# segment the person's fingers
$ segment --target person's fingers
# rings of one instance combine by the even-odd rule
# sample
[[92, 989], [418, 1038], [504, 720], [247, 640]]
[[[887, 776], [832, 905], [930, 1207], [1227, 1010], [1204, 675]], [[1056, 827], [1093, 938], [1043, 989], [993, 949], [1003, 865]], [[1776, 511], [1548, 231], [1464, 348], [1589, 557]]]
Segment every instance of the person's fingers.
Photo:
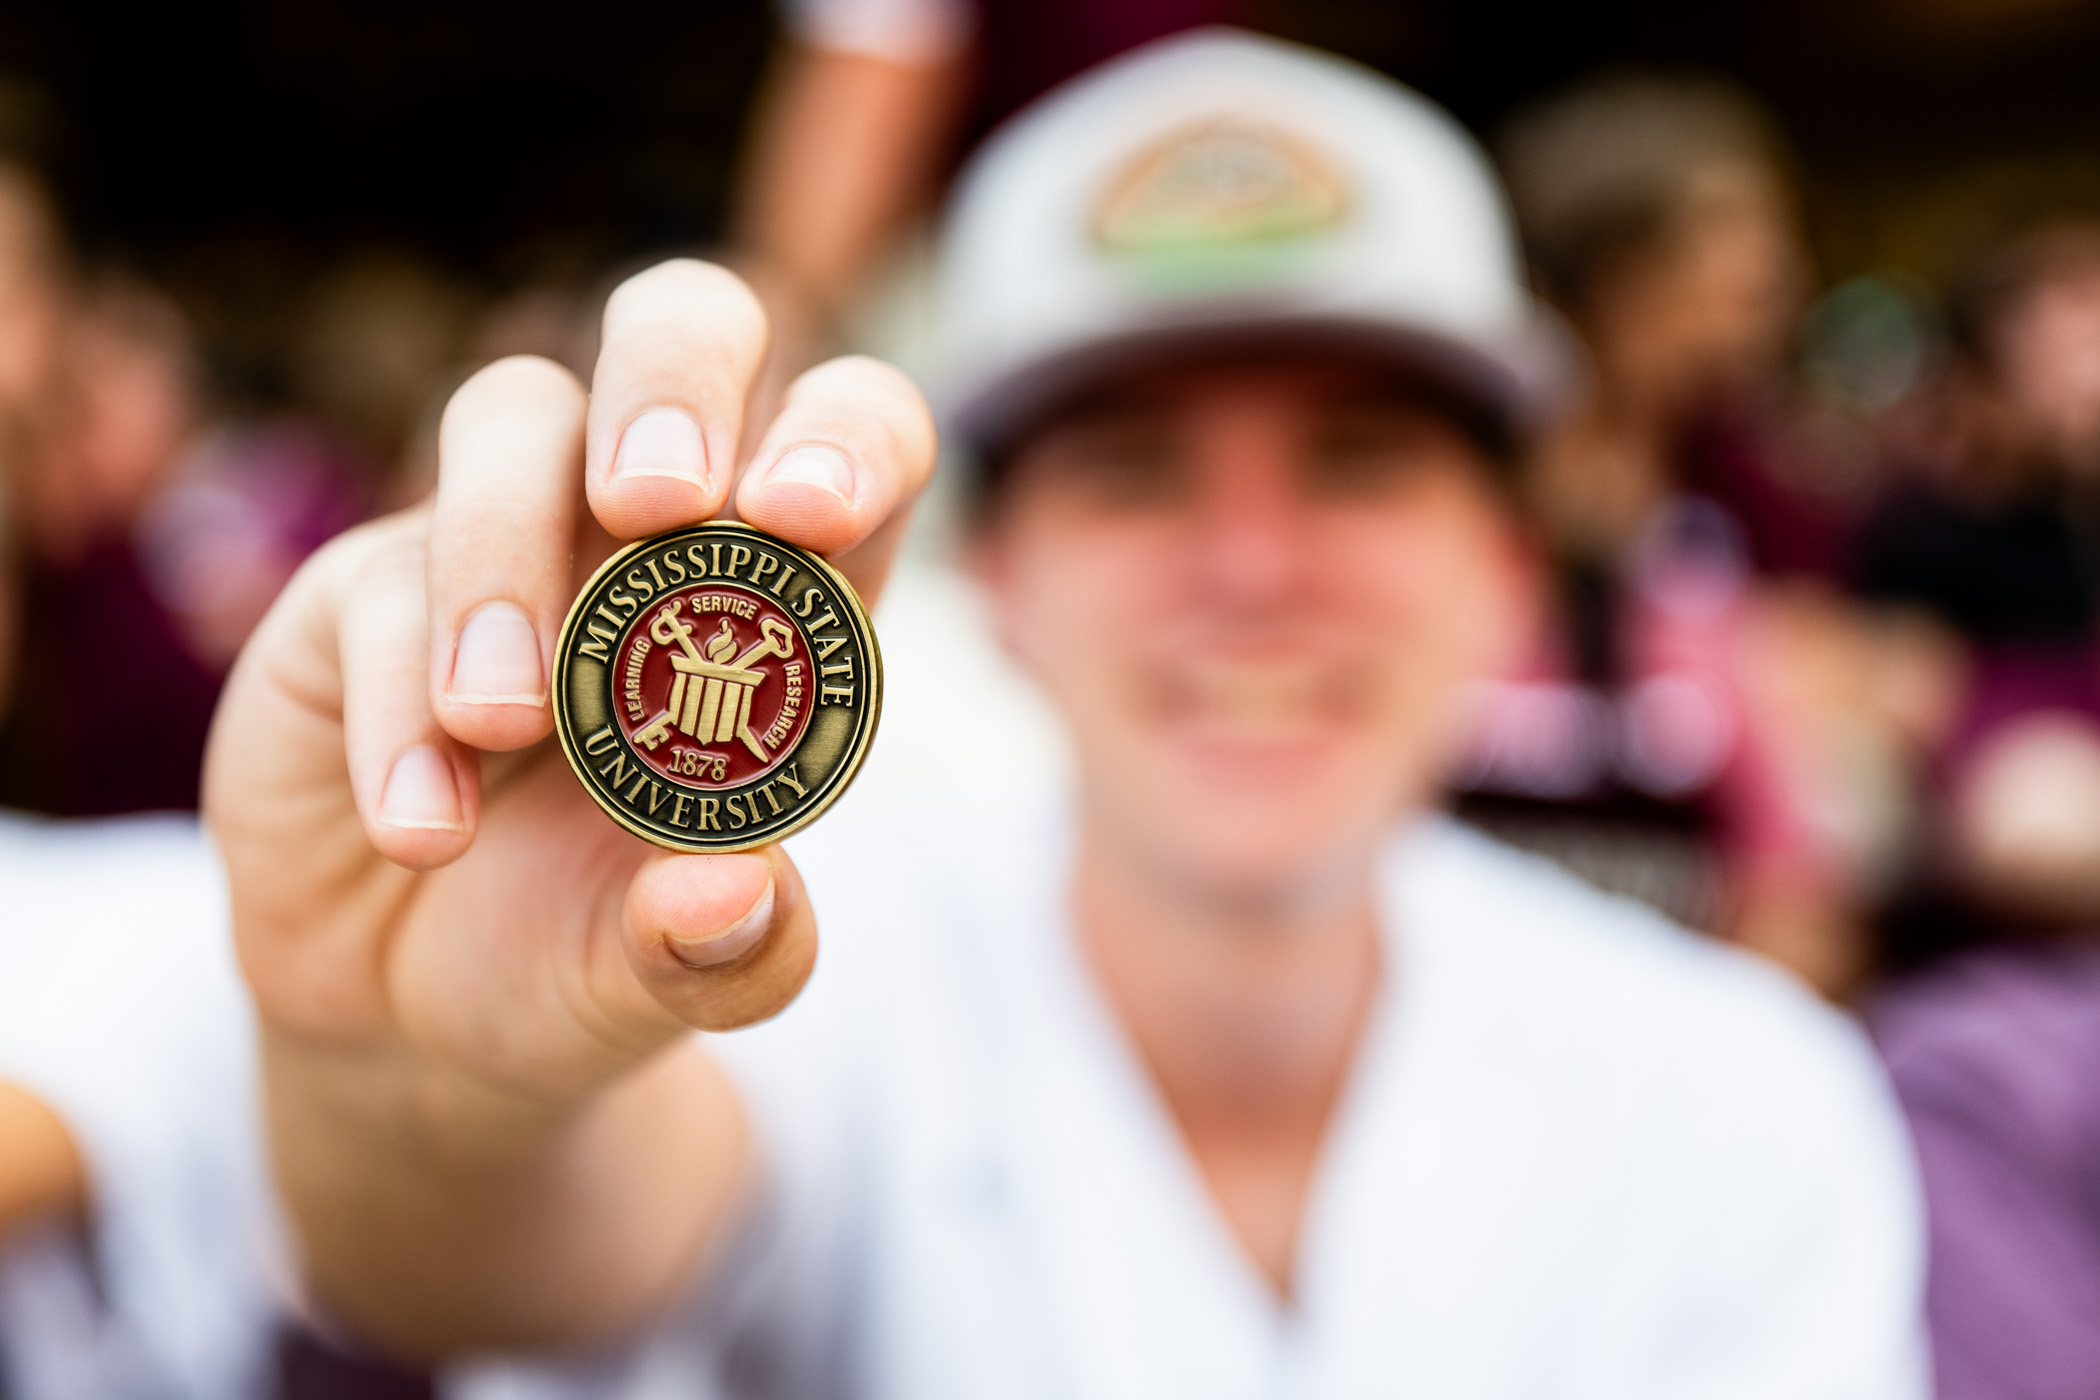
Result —
[[[204, 817], [226, 866], [241, 964], [264, 1019], [314, 1037], [365, 1036], [388, 1024], [385, 992], [365, 925], [373, 909], [397, 902], [410, 874], [372, 859], [366, 833], [378, 830], [386, 854], [416, 865], [443, 861], [464, 848], [474, 806], [423, 754], [409, 759], [390, 791], [394, 760], [420, 744], [445, 757], [450, 745], [429, 720], [424, 680], [421, 542], [427, 513], [419, 510], [359, 526], [322, 547], [295, 573], [240, 655], [214, 718], [204, 775]], [[369, 579], [385, 579], [392, 599], [369, 611], [359, 600]], [[407, 629], [405, 641], [389, 638], [388, 616]], [[357, 736], [357, 753], [345, 753], [346, 727]], [[383, 805], [396, 820], [383, 828], [376, 821]]]
[[573, 591], [571, 563], [585, 412], [585, 392], [569, 372], [548, 360], [518, 355], [489, 365], [466, 382], [448, 404], [440, 430], [440, 476], [429, 535], [427, 702], [447, 734], [478, 749], [509, 750], [540, 740], [551, 730], [548, 691], [554, 645]]
[[429, 694], [424, 546], [418, 530], [396, 532], [363, 561], [342, 597], [337, 625], [345, 752], [351, 789], [366, 838], [384, 858], [413, 869], [430, 869], [456, 860], [471, 844], [479, 807], [479, 771], [474, 754], [444, 732], [432, 711]]
[[630, 539], [705, 520], [722, 509], [734, 475], [747, 395], [767, 352], [767, 320], [756, 298], [740, 280], [722, 268], [692, 260], [673, 260], [629, 278], [611, 296], [605, 309], [603, 341], [594, 376], [587, 426], [585, 479], [589, 502], [598, 520], [617, 538]]
[[899, 370], [868, 357], [848, 356], [819, 365], [796, 379], [735, 495], [738, 515], [750, 524], [831, 558], [870, 602], [879, 590], [908, 519], [909, 508], [933, 470], [938, 441], [932, 416], [919, 392]]
[[791, 860], [778, 846], [736, 855], [664, 855], [645, 864], [629, 885], [625, 910], [626, 949], [630, 966], [658, 1003], [687, 1025], [716, 1032], [748, 1025], [776, 1014], [793, 1000], [814, 968], [817, 943], [815, 922], [803, 884]]

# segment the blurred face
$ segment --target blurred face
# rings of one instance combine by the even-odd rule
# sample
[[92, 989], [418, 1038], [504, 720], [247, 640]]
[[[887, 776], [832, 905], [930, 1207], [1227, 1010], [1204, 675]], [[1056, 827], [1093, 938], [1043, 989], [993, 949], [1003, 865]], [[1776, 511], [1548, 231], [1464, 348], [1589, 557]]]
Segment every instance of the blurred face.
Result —
[[89, 316], [75, 328], [69, 344], [74, 413], [70, 426], [71, 468], [79, 475], [78, 487], [108, 513], [120, 517], [132, 509], [179, 448], [193, 418], [193, 403], [183, 364], [168, 348], [110, 321]]
[[1654, 407], [1676, 409], [1712, 387], [1765, 372], [1782, 354], [1799, 312], [1806, 279], [1803, 254], [1782, 191], [1770, 173], [1745, 166], [1709, 169], [1691, 181], [1676, 219], [1657, 245], [1601, 275], [1584, 318], [1600, 370], [1618, 395]]
[[1397, 812], [1428, 797], [1442, 773], [1465, 683], [1501, 667], [1514, 655], [1534, 602], [1531, 562], [1471, 440], [1439, 414], [1382, 390], [1376, 377], [1345, 364], [1197, 368], [1151, 375], [1038, 433], [1020, 454], [980, 548], [980, 567], [1009, 648], [1048, 690], [1072, 730], [1093, 838], [1173, 879], [1259, 896], [1288, 890], [1295, 882], [1355, 871]]
[[144, 295], [124, 292], [78, 304], [61, 340], [55, 380], [47, 409], [43, 447], [27, 481], [22, 506], [38, 548], [51, 557], [62, 557], [99, 534], [127, 526], [179, 450], [194, 421], [196, 407], [178, 321], [171, 310]]
[[2044, 456], [2086, 473], [2100, 472], [2100, 266], [2088, 267], [2047, 281], [2033, 291], [2004, 327], [1996, 347], [2003, 393], [2019, 427]]

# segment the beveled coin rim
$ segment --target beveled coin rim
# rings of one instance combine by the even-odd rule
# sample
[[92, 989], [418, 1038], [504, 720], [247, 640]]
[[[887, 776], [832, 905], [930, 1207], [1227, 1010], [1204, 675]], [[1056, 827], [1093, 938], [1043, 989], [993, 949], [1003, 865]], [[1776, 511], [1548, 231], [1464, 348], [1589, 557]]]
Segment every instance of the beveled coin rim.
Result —
[[[560, 631], [550, 696], [558, 741], [574, 776], [597, 805], [622, 828], [659, 848], [693, 854], [731, 854], [775, 845], [821, 818], [853, 783], [872, 745], [880, 722], [884, 689], [881, 650], [865, 604], [851, 582], [826, 558], [739, 521], [710, 520], [631, 541], [610, 555], [596, 568], [572, 600]], [[633, 559], [678, 538], [720, 537], [729, 534], [786, 553], [831, 587], [848, 609], [847, 622], [861, 643], [866, 660], [865, 718], [847, 756], [828, 781], [828, 788], [805, 804], [806, 810], [752, 838], [706, 843], [674, 839], [630, 815], [600, 789], [581, 752], [566, 701], [573, 641], [585, 612], [583, 607], [608, 576]], [[617, 742], [629, 743], [615, 720]]]

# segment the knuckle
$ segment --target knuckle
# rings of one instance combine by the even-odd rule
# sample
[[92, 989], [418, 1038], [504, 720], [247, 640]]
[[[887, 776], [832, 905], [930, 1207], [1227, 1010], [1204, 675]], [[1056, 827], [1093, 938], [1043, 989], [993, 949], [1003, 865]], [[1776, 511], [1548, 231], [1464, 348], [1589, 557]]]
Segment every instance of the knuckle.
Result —
[[412, 624], [420, 636], [425, 596], [425, 550], [420, 542], [394, 541], [366, 558], [350, 581], [340, 605], [345, 629], [362, 637], [399, 632], [405, 624]]
[[375, 521], [354, 526], [324, 543], [296, 568], [282, 592], [283, 597], [299, 597], [311, 592], [333, 592], [341, 582], [353, 576], [378, 543], [384, 525]]
[[[421, 576], [428, 553], [427, 531], [422, 528], [397, 528], [390, 528], [375, 538], [365, 553], [358, 572], [361, 579], [393, 579], [405, 574]], [[420, 518], [412, 523], [419, 527], [424, 523]], [[412, 522], [400, 521], [396, 526], [406, 526]]]
[[286, 596], [301, 596], [311, 592], [331, 596], [353, 590], [377, 565], [406, 548], [420, 549], [424, 530], [424, 512], [418, 507], [351, 527], [320, 547], [300, 565], [283, 591]]

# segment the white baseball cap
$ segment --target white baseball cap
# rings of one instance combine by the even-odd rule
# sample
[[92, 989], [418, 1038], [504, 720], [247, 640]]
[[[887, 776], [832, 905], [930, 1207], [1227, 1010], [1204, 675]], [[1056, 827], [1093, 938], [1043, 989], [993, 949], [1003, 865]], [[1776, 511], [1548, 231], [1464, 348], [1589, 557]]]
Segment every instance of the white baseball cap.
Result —
[[1158, 353], [1288, 337], [1340, 338], [1395, 357], [1493, 415], [1498, 426], [1521, 434], [1557, 396], [1573, 362], [1568, 335], [1525, 288], [1505, 202], [1483, 153], [1453, 119], [1418, 94], [1363, 67], [1310, 49], [1228, 28], [1208, 28], [1166, 38], [1091, 70], [1032, 105], [995, 133], [964, 172], [943, 230], [931, 390], [951, 437], [976, 450], [992, 447], [1063, 396]]

